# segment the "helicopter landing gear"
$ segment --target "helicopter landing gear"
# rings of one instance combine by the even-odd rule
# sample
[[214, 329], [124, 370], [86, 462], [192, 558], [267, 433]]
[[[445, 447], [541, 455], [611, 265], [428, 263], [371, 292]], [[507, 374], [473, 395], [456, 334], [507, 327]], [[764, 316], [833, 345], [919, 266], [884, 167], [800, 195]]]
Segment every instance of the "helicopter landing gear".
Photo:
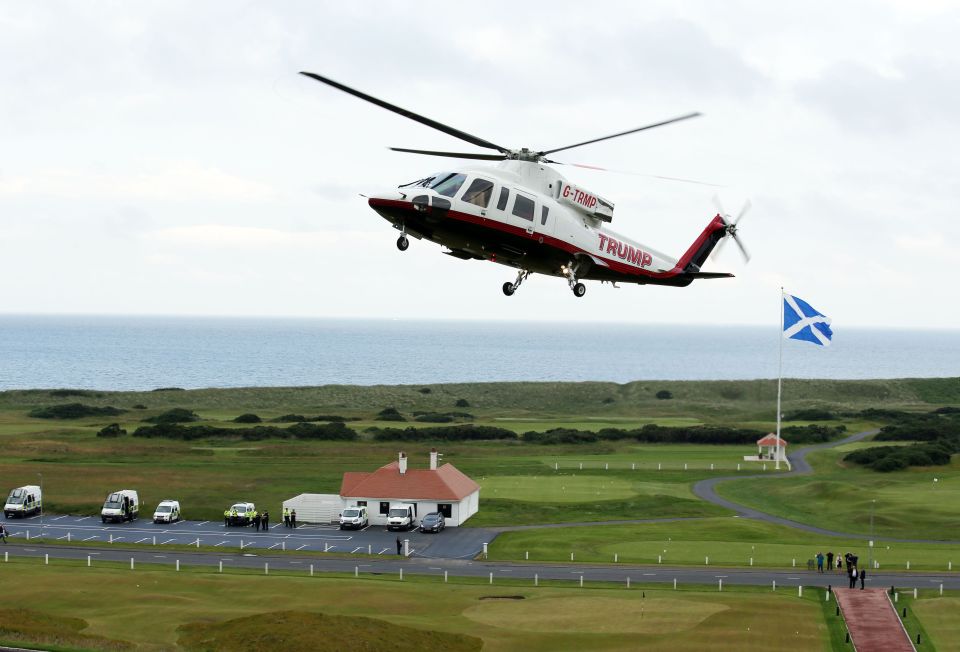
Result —
[[409, 246], [409, 241], [406, 235], [402, 235], [397, 239], [396, 244], [397, 248], [401, 251], [406, 251]]
[[520, 270], [514, 282], [505, 282], [502, 287], [503, 293], [507, 296], [512, 296], [520, 286], [525, 279], [529, 276], [530, 272], [526, 270]]
[[586, 288], [584, 284], [578, 281], [576, 275], [579, 265], [575, 263], [568, 266], [561, 267], [561, 271], [568, 281], [568, 284], [575, 296], [579, 298], [584, 296], [586, 292]]

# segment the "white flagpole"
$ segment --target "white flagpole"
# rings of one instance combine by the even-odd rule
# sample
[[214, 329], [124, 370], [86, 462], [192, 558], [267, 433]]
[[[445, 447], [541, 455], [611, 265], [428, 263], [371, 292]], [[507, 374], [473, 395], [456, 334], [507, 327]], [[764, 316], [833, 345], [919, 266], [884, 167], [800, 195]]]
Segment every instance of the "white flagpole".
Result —
[[779, 471], [780, 465], [780, 446], [781, 424], [781, 405], [782, 383], [782, 350], [784, 318], [784, 308], [783, 310], [784, 296], [783, 287], [781, 286], [780, 306], [779, 307], [781, 318], [779, 337], [778, 387], [776, 424], [775, 461], [775, 469]]

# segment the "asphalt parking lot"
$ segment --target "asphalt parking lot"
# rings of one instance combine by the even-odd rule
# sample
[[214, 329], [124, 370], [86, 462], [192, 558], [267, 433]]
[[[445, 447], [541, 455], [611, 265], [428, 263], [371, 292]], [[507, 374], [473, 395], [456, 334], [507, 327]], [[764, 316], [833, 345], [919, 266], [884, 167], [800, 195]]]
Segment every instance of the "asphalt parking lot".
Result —
[[220, 521], [182, 521], [172, 524], [155, 524], [147, 517], [124, 523], [101, 523], [99, 516], [49, 515], [38, 517], [4, 520], [12, 543], [39, 539], [77, 543], [154, 545], [158, 548], [175, 544], [241, 550], [245, 552], [284, 551], [350, 553], [360, 555], [384, 556], [397, 554], [397, 538], [409, 540], [409, 556], [456, 559], [469, 559], [482, 552], [483, 543], [492, 541], [497, 532], [482, 528], [447, 528], [438, 534], [422, 534], [415, 530], [407, 532], [390, 532], [383, 526], [369, 526], [361, 530], [341, 530], [335, 525], [300, 524], [296, 529], [285, 528], [282, 522], [271, 523], [269, 531], [257, 531], [250, 527], [227, 527]]

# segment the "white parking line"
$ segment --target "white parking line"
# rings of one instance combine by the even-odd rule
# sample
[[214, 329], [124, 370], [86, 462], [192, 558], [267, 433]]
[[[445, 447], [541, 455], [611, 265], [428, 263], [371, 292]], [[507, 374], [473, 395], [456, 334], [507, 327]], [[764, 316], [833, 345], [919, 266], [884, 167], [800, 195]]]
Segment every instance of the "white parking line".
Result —
[[56, 521], [65, 518], [67, 518], [67, 515], [62, 515], [64, 516], [55, 517], [51, 520]]
[[98, 535], [93, 535], [93, 536], [83, 539], [82, 541], [87, 541], [98, 538], [100, 537]]
[[162, 558], [160, 559], [166, 558], [166, 555], [153, 555], [154, 558]]
[[333, 550], [337, 546], [328, 546], [325, 551], [328, 552]]
[[279, 546], [280, 544], [281, 543], [276, 543], [266, 548], [269, 550], [271, 550]]
[[295, 549], [298, 551], [302, 549], [307, 547], [307, 544], [304, 544]]
[[656, 573], [643, 573], [643, 576], [656, 576]]
[[78, 522], [86, 520], [91, 518], [93, 518], [89, 516], [86, 516], [76, 519], [77, 521]]
[[151, 537], [145, 537], [135, 542], [136, 543], [138, 544], [143, 542], [144, 541], [148, 540]]
[[214, 547], [218, 547], [228, 542], [226, 541], [221, 541], [221, 542], [214, 545]]
[[113, 541], [118, 541], [124, 538], [123, 536], [114, 536], [113, 539]]
[[304, 562], [298, 561], [291, 561], [288, 563], [293, 564], [301, 564]]
[[378, 555], [382, 555], [383, 554], [389, 550], [388, 548], [385, 548], [379, 552]]
[[359, 546], [353, 550], [351, 554], [353, 554], [362, 549], [362, 546]]
[[176, 540], [177, 539], [173, 538], [171, 539], [170, 539], [161, 543], [160, 545], [164, 545], [168, 543], [175, 542]]
[[211, 521], [204, 521], [199, 523], [196, 525], [200, 526], [204, 525], [210, 522]]
[[67, 539], [66, 538], [70, 535], [68, 534], [69, 535], [64, 535], [60, 537], [57, 537], [57, 540]]

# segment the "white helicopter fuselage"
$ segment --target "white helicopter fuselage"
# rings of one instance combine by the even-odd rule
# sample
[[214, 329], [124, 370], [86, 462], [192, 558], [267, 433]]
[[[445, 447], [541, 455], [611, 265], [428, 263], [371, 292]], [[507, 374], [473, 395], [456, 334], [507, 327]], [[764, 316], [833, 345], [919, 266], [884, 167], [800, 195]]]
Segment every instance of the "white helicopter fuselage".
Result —
[[725, 234], [726, 223], [717, 215], [685, 254], [678, 260], [609, 229], [608, 223], [612, 218], [613, 204], [574, 185], [547, 164], [527, 161], [505, 160], [494, 166], [475, 165], [454, 169], [369, 197], [369, 205], [405, 235], [429, 240], [446, 246], [450, 255], [464, 259], [488, 260], [530, 272], [566, 277], [573, 288], [578, 279], [684, 286], [698, 278], [712, 278], [730, 275], [701, 273], [699, 268], [708, 253]]

